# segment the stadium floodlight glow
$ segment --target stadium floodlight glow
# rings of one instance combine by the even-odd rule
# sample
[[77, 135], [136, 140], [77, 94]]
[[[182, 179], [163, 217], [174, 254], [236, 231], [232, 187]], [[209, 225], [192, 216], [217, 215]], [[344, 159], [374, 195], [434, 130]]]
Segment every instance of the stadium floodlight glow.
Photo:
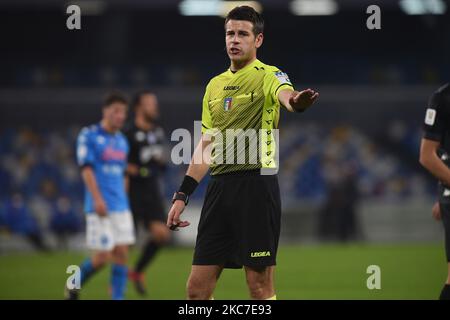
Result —
[[400, 0], [399, 5], [404, 12], [409, 15], [423, 15], [428, 14], [437, 15], [441, 15], [445, 14], [446, 10], [446, 3], [442, 0]]
[[262, 6], [259, 2], [255, 1], [233, 1], [211, 0], [183, 0], [179, 5], [179, 9], [181, 14], [185, 16], [220, 16], [225, 17], [230, 10], [237, 6], [247, 5], [254, 8], [258, 12], [262, 12]]
[[187, 16], [211, 16], [218, 15], [221, 1], [217, 1], [213, 0], [214, 1], [198, 0], [184, 0], [179, 5], [179, 9], [181, 14]]
[[290, 3], [290, 8], [291, 12], [295, 15], [304, 16], [318, 16], [333, 15], [337, 13], [339, 8], [338, 3], [334, 0], [295, 0]]

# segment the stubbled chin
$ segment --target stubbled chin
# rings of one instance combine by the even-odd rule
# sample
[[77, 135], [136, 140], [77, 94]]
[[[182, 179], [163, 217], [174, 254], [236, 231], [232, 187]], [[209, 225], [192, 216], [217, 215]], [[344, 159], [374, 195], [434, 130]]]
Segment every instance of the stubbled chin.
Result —
[[236, 56], [236, 54], [234, 55], [230, 54], [228, 55], [230, 59], [230, 60], [238, 62], [244, 60], [244, 57], [242, 55], [238, 54]]

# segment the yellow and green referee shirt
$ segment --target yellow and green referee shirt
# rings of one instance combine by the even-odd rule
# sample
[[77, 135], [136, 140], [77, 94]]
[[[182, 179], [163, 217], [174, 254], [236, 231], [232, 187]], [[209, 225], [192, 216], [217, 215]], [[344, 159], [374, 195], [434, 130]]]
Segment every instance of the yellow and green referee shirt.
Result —
[[278, 95], [281, 89], [295, 90], [287, 75], [274, 66], [266, 65], [257, 59], [237, 72], [229, 70], [211, 79], [207, 86], [203, 100], [202, 119], [202, 133], [212, 136], [212, 152], [211, 175], [226, 173], [244, 170], [252, 170], [264, 168], [276, 169], [277, 165], [275, 157], [276, 147], [276, 130], [278, 126], [280, 111], [280, 103], [278, 99]]

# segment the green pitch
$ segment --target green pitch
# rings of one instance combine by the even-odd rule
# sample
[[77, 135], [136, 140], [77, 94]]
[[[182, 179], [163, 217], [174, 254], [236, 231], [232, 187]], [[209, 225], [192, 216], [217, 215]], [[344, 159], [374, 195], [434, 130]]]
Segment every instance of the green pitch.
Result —
[[[436, 299], [445, 280], [447, 269], [443, 246], [430, 244], [424, 245], [352, 245], [344, 246], [339, 245], [301, 246], [280, 246], [275, 281], [278, 299]], [[17, 254], [0, 256], [0, 299], [62, 299], [63, 287], [68, 276], [65, 272], [68, 265], [79, 264], [85, 256], [80, 253], [53, 253], [49, 254]], [[169, 248], [160, 252], [146, 274], [149, 294], [148, 299], [184, 299], [185, 282], [189, 273], [193, 249], [183, 248]], [[215, 299], [248, 299], [243, 270], [225, 270], [215, 293]], [[84, 286], [82, 293], [82, 299], [108, 299], [109, 275], [109, 268], [105, 268]], [[378, 265], [381, 269], [381, 290], [367, 290], [366, 282], [369, 275], [365, 271], [369, 265]], [[129, 282], [127, 294], [128, 299], [140, 299]], [[131, 261], [135, 260], [137, 252], [133, 251]]]

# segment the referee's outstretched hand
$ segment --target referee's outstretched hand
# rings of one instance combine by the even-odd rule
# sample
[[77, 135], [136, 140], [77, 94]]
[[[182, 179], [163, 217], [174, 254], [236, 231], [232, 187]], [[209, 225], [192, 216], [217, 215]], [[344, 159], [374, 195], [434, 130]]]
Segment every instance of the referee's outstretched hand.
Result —
[[313, 90], [308, 88], [308, 89], [298, 92], [299, 91], [294, 91], [292, 92], [290, 97], [289, 102], [292, 107], [293, 108], [298, 111], [303, 111], [305, 110], [312, 105], [319, 96], [319, 93]]
[[180, 200], [176, 200], [173, 204], [169, 212], [167, 221], [167, 225], [170, 229], [174, 231], [178, 231], [179, 229], [177, 228], [182, 227], [180, 228], [186, 227], [190, 225], [190, 221], [182, 221], [181, 222], [180, 217], [185, 208], [185, 204], [184, 201]]

